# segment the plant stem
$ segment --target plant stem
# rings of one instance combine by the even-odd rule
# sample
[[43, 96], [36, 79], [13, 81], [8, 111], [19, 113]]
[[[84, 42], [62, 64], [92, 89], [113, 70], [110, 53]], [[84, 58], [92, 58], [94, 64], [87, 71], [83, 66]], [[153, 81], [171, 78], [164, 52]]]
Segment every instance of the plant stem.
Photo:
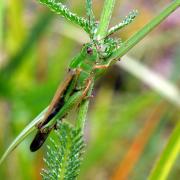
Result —
[[[109, 24], [111, 17], [115, 2], [115, 0], [105, 0], [105, 1], [102, 14], [101, 13], [101, 17], [98, 29], [96, 34], [96, 38], [99, 39], [101, 39], [106, 36]], [[89, 99], [87, 99], [81, 104], [78, 115], [77, 120], [76, 128], [80, 128], [83, 131], [85, 123], [87, 112], [89, 104]], [[92, 92], [93, 85], [92, 85], [88, 94], [88, 96], [90, 96]]]
[[[81, 129], [82, 133], [83, 133], [84, 128], [87, 114], [88, 109], [89, 105], [89, 98], [85, 100], [81, 103], [81, 104], [79, 108], [78, 116], [76, 122], [77, 120], [76, 127], [77, 129]], [[92, 84], [89, 91], [87, 95], [87, 97], [89, 97], [91, 96], [94, 84], [93, 82]]]
[[85, 100], [80, 106], [78, 114], [77, 122], [76, 127], [77, 129], [81, 129], [83, 131], [85, 125], [86, 117], [88, 109], [89, 104], [89, 100]]
[[107, 31], [111, 17], [113, 9], [115, 4], [115, 0], [105, 0], [103, 10], [101, 14], [100, 22], [97, 30], [96, 36], [98, 40], [104, 38], [106, 36], [107, 32]]
[[[142, 39], [151, 31], [158, 25], [168, 16], [180, 6], [180, 0], [175, 0], [166, 8], [158, 15], [147, 24], [141, 29], [131, 37], [123, 43], [121, 47], [116, 50], [111, 56], [110, 58], [114, 59], [120, 57], [121, 57], [125, 54], [132, 48]], [[115, 63], [114, 61], [113, 63]]]

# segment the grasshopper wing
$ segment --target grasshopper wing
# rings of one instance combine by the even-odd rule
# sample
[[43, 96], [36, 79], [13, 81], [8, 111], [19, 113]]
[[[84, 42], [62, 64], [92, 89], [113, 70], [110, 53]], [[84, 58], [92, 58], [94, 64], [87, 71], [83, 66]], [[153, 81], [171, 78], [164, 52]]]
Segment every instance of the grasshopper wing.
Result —
[[41, 129], [44, 126], [54, 117], [56, 116], [56, 115], [63, 106], [65, 102], [64, 101], [66, 100], [64, 100], [66, 92], [69, 86], [73, 80], [73, 78], [75, 74], [73, 71], [69, 71], [69, 72], [66, 78], [62, 84], [60, 84], [51, 102], [43, 120], [37, 125], [39, 129], [37, 133], [30, 146], [30, 150], [33, 152], [34, 152], [40, 148], [43, 144], [47, 138], [52, 128], [51, 128], [46, 132], [42, 132]]

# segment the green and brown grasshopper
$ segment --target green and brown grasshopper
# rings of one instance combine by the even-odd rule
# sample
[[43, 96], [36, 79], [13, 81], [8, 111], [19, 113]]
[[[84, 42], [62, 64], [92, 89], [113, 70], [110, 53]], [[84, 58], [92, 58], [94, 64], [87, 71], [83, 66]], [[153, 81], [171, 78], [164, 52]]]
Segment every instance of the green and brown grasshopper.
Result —
[[[111, 53], [120, 46], [120, 41], [115, 39], [109, 38], [109, 36], [129, 23], [133, 20], [136, 15], [136, 11], [131, 12], [128, 17], [128, 18], [118, 25], [114, 27], [109, 30], [106, 37], [100, 40], [96, 39], [96, 33], [98, 24], [95, 20], [92, 10], [92, 3], [90, 0], [86, 0], [86, 6], [88, 19], [86, 24], [85, 29], [89, 34], [91, 41], [88, 43], [84, 44], [82, 48], [80, 53], [74, 58], [72, 60], [69, 66], [69, 71], [65, 80], [59, 87], [56, 92], [42, 121], [37, 124], [38, 131], [33, 141], [30, 146], [30, 151], [35, 151], [39, 149], [42, 145], [48, 136], [51, 130], [55, 127], [57, 120], [62, 120], [68, 113], [73, 107], [78, 107], [84, 99], [89, 98], [87, 95], [89, 90], [91, 90], [94, 83], [95, 78], [96, 74], [96, 70], [99, 69], [108, 68], [112, 60], [107, 60]], [[52, 6], [49, 2], [48, 6], [52, 8]], [[47, 2], [51, 1], [46, 1]]]
[[[40, 148], [46, 139], [51, 130], [55, 127], [57, 120], [60, 120], [65, 117], [72, 108], [79, 106], [84, 99], [89, 98], [89, 96], [87, 96], [88, 92], [92, 88], [96, 74], [96, 70], [109, 67], [111, 61], [106, 61], [105, 55], [108, 56], [110, 55], [106, 53], [108, 47], [102, 50], [105, 46], [97, 43], [99, 41], [93, 41], [84, 45], [81, 51], [72, 61], [69, 66], [69, 71], [65, 80], [59, 87], [56, 92], [50, 104], [46, 113], [45, 114], [44, 118], [41, 122], [37, 124], [38, 131], [30, 147], [31, 151], [35, 151]], [[112, 43], [108, 44], [110, 46], [118, 45], [118, 43], [113, 42], [111, 38]], [[109, 42], [111, 40], [108, 38]]]
[[86, 7], [87, 19], [80, 17], [75, 14], [70, 12], [70, 10], [60, 3], [55, 0], [38, 0], [47, 6], [52, 10], [66, 18], [68, 20], [79, 25], [88, 33], [90, 38], [90, 42], [84, 44], [79, 54], [73, 58], [69, 66], [69, 70], [66, 77], [64, 81], [58, 88], [49, 106], [22, 131], [19, 135], [12, 143], [2, 157], [0, 163], [4, 160], [11, 151], [31, 132], [37, 128], [38, 130], [35, 137], [30, 146], [30, 151], [35, 151], [40, 148], [47, 138], [52, 129], [56, 127], [57, 121], [61, 120], [68, 114], [70, 110], [76, 107], [79, 107], [83, 101], [90, 97], [93, 87], [94, 81], [98, 73], [98, 69], [108, 68], [111, 63], [113, 59], [109, 58], [114, 51], [121, 45], [120, 41], [109, 37], [110, 35], [127, 25], [133, 21], [137, 14], [137, 11], [132, 11], [122, 22], [115, 26], [111, 28], [107, 31], [106, 36], [101, 39], [97, 38], [96, 33], [98, 28], [98, 24], [95, 20], [92, 9], [92, 0], [86, 0]]

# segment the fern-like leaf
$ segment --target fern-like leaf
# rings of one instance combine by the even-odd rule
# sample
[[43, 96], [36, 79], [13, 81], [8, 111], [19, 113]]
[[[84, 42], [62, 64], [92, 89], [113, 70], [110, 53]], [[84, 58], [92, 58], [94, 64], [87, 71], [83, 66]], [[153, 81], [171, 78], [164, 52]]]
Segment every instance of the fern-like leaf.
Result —
[[81, 162], [82, 158], [81, 158], [84, 146], [84, 143], [82, 135], [81, 130], [78, 130], [72, 127], [69, 124], [65, 123], [61, 123], [56, 133], [58, 141], [59, 142], [55, 142], [55, 141], [51, 139], [51, 146], [48, 146], [48, 150], [46, 159], [44, 159], [46, 165], [46, 169], [43, 169], [41, 174], [43, 179], [45, 180], [49, 180], [49, 179], [53, 180], [57, 180], [61, 179], [66, 180], [74, 180], [78, 176]]
[[136, 10], [131, 11], [128, 15], [128, 16], [125, 17], [123, 21], [111, 28], [109, 30], [107, 34], [107, 36], [108, 36], [121, 29], [131, 23], [135, 18], [138, 14], [138, 11]]
[[77, 14], [73, 13], [64, 5], [60, 2], [58, 1], [60, 0], [39, 0], [39, 2], [47, 6], [48, 7], [57, 14], [58, 14], [70, 21], [80, 26], [88, 33], [90, 32], [90, 29], [88, 21], [84, 18], [83, 17], [79, 17]]

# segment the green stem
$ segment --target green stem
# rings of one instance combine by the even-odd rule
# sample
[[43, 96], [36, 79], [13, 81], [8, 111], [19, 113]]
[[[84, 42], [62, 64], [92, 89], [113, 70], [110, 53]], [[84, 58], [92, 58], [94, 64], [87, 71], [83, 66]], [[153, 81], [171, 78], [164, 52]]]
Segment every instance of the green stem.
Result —
[[86, 119], [86, 117], [88, 109], [89, 104], [89, 100], [85, 100], [80, 106], [78, 114], [77, 122], [76, 127], [77, 129], [81, 129], [83, 131]]
[[[81, 129], [83, 132], [86, 120], [87, 113], [89, 105], [89, 98], [85, 100], [81, 103], [81, 104], [79, 108], [78, 116], [77, 118], [76, 129]], [[87, 97], [90, 97], [91, 96], [94, 84], [93, 82], [92, 84], [89, 91], [88, 90]]]
[[112, 14], [113, 9], [115, 4], [115, 0], [105, 0], [102, 14], [101, 15], [100, 21], [97, 31], [96, 35], [97, 39], [101, 39], [105, 37], [106, 36], [109, 24]]
[[167, 179], [167, 177], [173, 165], [179, 154], [180, 150], [180, 121], [179, 121], [176, 126], [176, 127], [172, 133], [172, 134], [167, 145], [164, 150], [160, 157], [159, 161], [158, 161], [150, 175], [149, 180], [163, 180]]
[[120, 57], [121, 57], [125, 54], [132, 48], [142, 39], [151, 31], [158, 25], [168, 16], [180, 6], [180, 0], [175, 0], [157, 16], [153, 19], [140, 30], [127, 40], [123, 43], [121, 47], [116, 50], [111, 56], [110, 58], [114, 59]]

